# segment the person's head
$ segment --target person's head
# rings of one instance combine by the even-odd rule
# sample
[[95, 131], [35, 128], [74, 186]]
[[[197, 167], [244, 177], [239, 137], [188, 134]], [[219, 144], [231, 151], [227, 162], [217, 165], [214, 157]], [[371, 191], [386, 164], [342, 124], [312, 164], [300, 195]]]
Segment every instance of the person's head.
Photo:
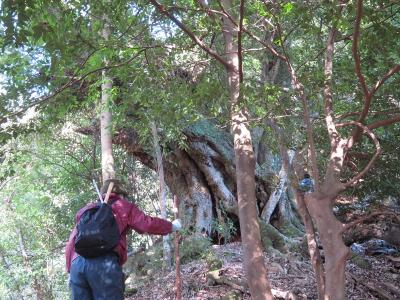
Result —
[[106, 193], [111, 182], [115, 183], [114, 184], [112, 191], [114, 193], [125, 196], [128, 196], [128, 192], [125, 190], [121, 181], [117, 179], [107, 179], [103, 184], [100, 191], [103, 195], [104, 194]]
[[304, 178], [310, 178], [310, 175], [307, 173], [305, 173], [304, 176]]

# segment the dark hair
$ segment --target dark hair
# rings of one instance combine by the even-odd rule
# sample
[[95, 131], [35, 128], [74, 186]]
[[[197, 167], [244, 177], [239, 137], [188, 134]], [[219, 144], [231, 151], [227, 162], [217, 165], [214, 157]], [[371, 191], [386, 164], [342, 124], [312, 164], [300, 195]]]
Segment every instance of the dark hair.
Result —
[[100, 192], [103, 194], [105, 194], [106, 193], [111, 182], [115, 183], [114, 184], [112, 191], [113, 192], [122, 195], [127, 196], [128, 194], [129, 193], [125, 190], [121, 181], [117, 179], [109, 179], [107, 180], [106, 180], [101, 188]]
[[310, 174], [306, 173], [304, 174], [304, 178], [310, 178]]

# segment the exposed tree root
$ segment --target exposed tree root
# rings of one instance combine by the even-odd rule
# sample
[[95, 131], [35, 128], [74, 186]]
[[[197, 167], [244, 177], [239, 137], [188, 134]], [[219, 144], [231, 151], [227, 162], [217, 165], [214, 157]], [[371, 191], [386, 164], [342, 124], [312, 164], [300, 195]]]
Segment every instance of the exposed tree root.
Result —
[[394, 299], [400, 299], [400, 290], [396, 287], [390, 284], [387, 284], [383, 282], [379, 282], [379, 283], [370, 279], [366, 280], [363, 278], [358, 278], [355, 276], [349, 273], [346, 274], [353, 279], [356, 283], [364, 286], [371, 291], [379, 296], [379, 299], [385, 299], [389, 300]]
[[[207, 273], [207, 284], [212, 286], [213, 285], [226, 285], [234, 289], [239, 291], [244, 294], [249, 294], [247, 283], [245, 281], [241, 281], [233, 278], [228, 278], [228, 276], [223, 275], [223, 270], [220, 269], [218, 270], [211, 271]], [[291, 291], [282, 291], [274, 289], [271, 289], [273, 295], [275, 299], [296, 300], [301, 299]]]

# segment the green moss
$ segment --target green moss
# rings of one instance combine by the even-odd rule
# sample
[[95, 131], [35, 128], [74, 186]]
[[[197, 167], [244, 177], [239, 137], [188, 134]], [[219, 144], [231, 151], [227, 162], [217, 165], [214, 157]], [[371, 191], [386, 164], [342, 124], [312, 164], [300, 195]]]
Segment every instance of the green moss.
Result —
[[219, 152], [222, 153], [223, 157], [228, 160], [232, 161], [234, 158], [233, 147], [232, 142], [233, 144], [233, 139], [230, 133], [218, 129], [214, 123], [208, 120], [200, 120], [188, 127], [188, 131], [192, 134], [199, 137], [206, 137], [206, 139], [210, 141], [217, 147]]
[[357, 254], [353, 254], [351, 258], [351, 261], [356, 265], [361, 268], [366, 269], [367, 269], [371, 268], [371, 264], [364, 258], [361, 256]]
[[216, 255], [214, 251], [207, 251], [207, 254], [203, 256], [207, 264], [207, 267], [209, 271], [210, 272], [221, 269], [223, 265], [223, 261], [216, 257]]
[[209, 271], [212, 271], [221, 269], [223, 265], [223, 262], [219, 259], [217, 258], [213, 252], [209, 252], [205, 259], [206, 259], [207, 266]]
[[183, 241], [180, 247], [180, 255], [182, 264], [184, 264], [202, 257], [206, 257], [209, 254], [210, 250], [211, 243], [209, 239], [202, 237], [189, 237]]
[[259, 222], [260, 224], [261, 241], [265, 249], [272, 247], [278, 250], [283, 253], [287, 252], [285, 241], [281, 235], [278, 230], [271, 225], [264, 222]]
[[281, 226], [279, 227], [279, 231], [284, 235], [288, 237], [299, 237], [304, 235], [304, 233], [302, 232], [291, 223], [290, 222], [286, 222]]
[[304, 257], [306, 258], [310, 258], [308, 247], [308, 245], [306, 237], [304, 237], [300, 243], [293, 243], [289, 245], [289, 251], [292, 252], [298, 253]]
[[133, 295], [137, 293], [138, 292], [138, 288], [133, 287], [131, 288], [126, 288], [124, 293], [125, 297], [128, 297]]

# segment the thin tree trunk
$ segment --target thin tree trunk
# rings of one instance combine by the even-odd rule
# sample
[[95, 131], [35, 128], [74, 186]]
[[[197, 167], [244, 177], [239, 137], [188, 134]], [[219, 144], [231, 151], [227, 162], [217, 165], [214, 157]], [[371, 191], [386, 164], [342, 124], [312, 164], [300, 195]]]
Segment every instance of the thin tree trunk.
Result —
[[279, 173], [279, 183], [275, 188], [271, 194], [266, 204], [261, 213], [261, 218], [264, 222], [268, 224], [273, 213], [276, 207], [283, 195], [287, 191], [287, 187], [288, 175], [283, 165], [282, 165], [281, 169]]
[[304, 201], [304, 193], [296, 190], [296, 200], [299, 213], [303, 220], [305, 226], [308, 248], [310, 256], [311, 263], [314, 270], [317, 284], [318, 299], [323, 300], [325, 293], [325, 284], [324, 267], [322, 261], [321, 256], [316, 239], [316, 236], [312, 220]]
[[342, 234], [343, 224], [339, 222], [333, 213], [331, 203], [333, 203], [332, 199], [324, 197], [323, 195], [315, 193], [311, 193], [305, 195], [305, 201], [307, 208], [316, 224], [324, 251], [325, 261], [325, 300], [345, 300], [345, 266], [349, 253], [349, 249], [345, 245], [343, 241]]
[[[6, 258], [4, 254], [4, 249], [3, 249], [0, 244], [0, 259], [5, 269], [9, 271], [9, 275], [10, 277], [12, 273], [11, 272], [12, 265], [9, 263], [8, 263]], [[21, 287], [20, 289], [20, 284], [16, 282], [15, 284], [16, 286], [16, 293], [21, 300], [24, 300], [24, 296], [22, 294]], [[16, 298], [14, 297], [13, 299], [13, 293], [10, 291], [13, 291], [13, 289], [6, 281], [6, 286], [8, 289], [9, 299], [12, 300]]]
[[[101, 109], [100, 122], [101, 138], [102, 160], [102, 176], [103, 182], [108, 179], [115, 178], [115, 172], [114, 161], [112, 151], [112, 114], [110, 108], [112, 82], [111, 78], [107, 76], [106, 70], [102, 70], [101, 101]], [[104, 14], [104, 26], [102, 30], [102, 37], [107, 43], [108, 39], [109, 41], [110, 31], [108, 19]], [[108, 65], [108, 61], [106, 58], [104, 61], [105, 65]]]
[[[176, 275], [175, 288], [176, 300], [181, 300], [182, 298], [182, 281], [180, 269], [180, 254], [179, 249], [180, 251], [180, 234], [177, 230], [177, 232], [175, 232], [174, 241], [175, 253]], [[174, 196], [174, 215], [175, 219], [179, 219], [179, 209], [180, 203], [179, 199], [175, 194]]]
[[[264, 261], [256, 203], [255, 186], [255, 161], [252, 143], [251, 135], [247, 124], [248, 120], [248, 113], [245, 108], [239, 108], [240, 95], [239, 54], [238, 56], [239, 49], [233, 38], [237, 35], [237, 28], [228, 17], [224, 16], [222, 26], [228, 62], [230, 66], [227, 70], [229, 91], [231, 107], [231, 128], [234, 138], [234, 149], [236, 166], [237, 192], [240, 225], [244, 256], [244, 267], [252, 298], [256, 300], [267, 299], [273, 299], [269, 283], [267, 277], [267, 271]], [[231, 0], [223, 0], [221, 4], [229, 11], [232, 5]]]
[[[24, 238], [21, 228], [17, 227], [16, 226], [16, 231], [18, 236], [19, 248], [25, 267], [27, 270], [29, 274], [33, 274], [33, 271], [30, 259], [26, 249]], [[51, 293], [47, 293], [46, 287], [41, 285], [36, 275], [33, 275], [31, 286], [36, 293], [37, 300], [53, 299]], [[9, 210], [13, 213], [14, 213], [14, 211], [11, 205], [11, 195], [9, 198], [5, 200], [6, 205]]]
[[[157, 166], [157, 171], [159, 179], [159, 196], [160, 202], [161, 218], [165, 219], [167, 218], [166, 203], [166, 191], [165, 187], [164, 174], [162, 156], [161, 148], [160, 148], [158, 135], [156, 125], [153, 121], [151, 124], [155, 153], [156, 154]], [[172, 265], [171, 262], [172, 258], [171, 254], [171, 250], [169, 242], [169, 236], [163, 236], [163, 255], [165, 264], [168, 269], [170, 269]]]
[[[344, 188], [341, 183], [337, 179], [342, 167], [347, 147], [347, 140], [342, 140], [334, 122], [333, 101], [332, 83], [333, 65], [334, 45], [336, 30], [334, 24], [329, 33], [327, 43], [325, 64], [324, 68], [325, 82], [324, 91], [326, 123], [331, 144], [331, 156], [326, 170], [324, 183], [320, 186], [318, 178], [314, 178], [316, 183], [315, 192], [311, 193], [305, 195], [305, 203], [308, 210], [313, 219], [316, 228], [319, 234], [324, 251], [325, 261], [325, 291], [324, 298], [328, 300], [341, 300], [345, 299], [345, 266], [349, 251], [343, 241], [342, 234], [343, 224], [339, 222], [333, 213], [333, 204], [335, 199]], [[308, 137], [310, 148], [311, 158], [316, 157], [316, 151], [311, 142], [313, 141], [311, 124], [308, 121], [307, 126]], [[304, 102], [304, 118], [309, 121], [308, 103]], [[312, 159], [314, 174], [318, 174], [316, 162]], [[341, 13], [342, 6], [338, 9]]]
[[[21, 253], [25, 266], [30, 274], [32, 274], [33, 270], [31, 264], [28, 254], [26, 250], [24, 238], [22, 232], [20, 228], [17, 228], [17, 232], [19, 240], [19, 245]], [[36, 293], [36, 296], [38, 300], [43, 300], [51, 298], [47, 295], [46, 290], [40, 283], [36, 276], [34, 274], [33, 277], [32, 287]]]

